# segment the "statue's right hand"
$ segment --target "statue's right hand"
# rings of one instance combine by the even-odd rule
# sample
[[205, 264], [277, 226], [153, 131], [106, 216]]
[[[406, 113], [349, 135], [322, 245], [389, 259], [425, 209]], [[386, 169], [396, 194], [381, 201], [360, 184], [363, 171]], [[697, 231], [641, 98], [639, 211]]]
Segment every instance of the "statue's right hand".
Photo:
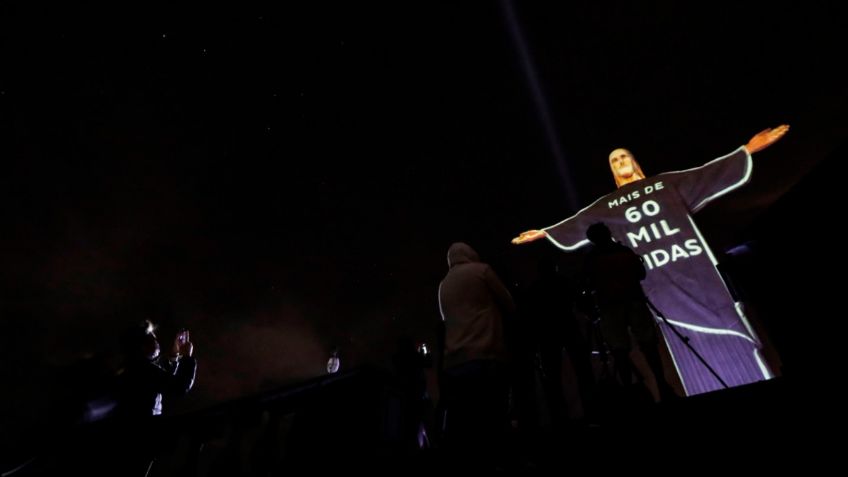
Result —
[[547, 236], [546, 232], [542, 230], [532, 230], [523, 232], [517, 237], [512, 239], [512, 244], [521, 244], [531, 242], [543, 238]]

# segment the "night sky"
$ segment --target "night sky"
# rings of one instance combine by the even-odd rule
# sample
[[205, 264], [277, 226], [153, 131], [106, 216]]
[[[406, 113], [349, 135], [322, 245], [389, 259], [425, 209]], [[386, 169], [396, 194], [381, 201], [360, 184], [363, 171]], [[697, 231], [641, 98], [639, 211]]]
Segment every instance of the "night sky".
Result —
[[630, 148], [648, 175], [696, 166], [735, 149], [760, 130], [788, 122], [793, 128], [785, 139], [756, 156], [752, 183], [698, 215], [708, 240], [718, 251], [747, 240], [762, 214], [846, 141], [848, 82], [835, 69], [845, 60], [845, 7], [804, 2], [683, 6], [673, 2], [567, 2], [558, 6], [514, 2], [323, 3], [306, 7], [271, 1], [269, 6], [188, 7], [157, 2], [36, 6], [29, 2], [4, 2], [0, 9], [0, 157], [3, 165], [0, 177], [0, 307], [4, 412], [22, 422], [38, 413], [56, 373], [92, 353], [109, 353], [127, 323], [147, 317], [158, 323], [166, 339], [180, 326], [190, 327], [200, 365], [198, 385], [184, 406], [199, 407], [321, 374], [331, 348], [341, 347], [343, 367], [386, 362], [400, 333], [430, 342], [438, 314], [435, 289], [446, 270], [445, 252], [452, 241], [468, 241], [516, 290], [528, 285], [537, 258], [551, 245], [511, 246], [509, 240], [523, 230], [554, 224], [615, 187], [605, 159], [614, 147]]

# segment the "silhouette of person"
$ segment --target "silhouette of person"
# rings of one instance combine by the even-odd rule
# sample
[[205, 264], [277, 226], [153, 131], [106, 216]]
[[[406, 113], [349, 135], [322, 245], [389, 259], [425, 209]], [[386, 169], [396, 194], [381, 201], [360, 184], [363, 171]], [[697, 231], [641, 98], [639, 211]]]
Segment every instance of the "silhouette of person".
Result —
[[401, 447], [403, 451], [421, 448], [425, 442], [427, 434], [424, 422], [428, 404], [426, 374], [425, 375], [426, 357], [418, 348], [410, 335], [402, 335], [397, 338], [395, 351], [392, 357], [392, 365], [395, 382], [400, 392], [400, 411]]
[[[542, 230], [529, 230], [512, 240], [517, 245], [545, 237], [561, 250], [572, 251], [589, 244], [584, 232], [590, 224], [603, 221], [620, 243], [627, 244], [642, 256], [648, 271], [642, 287], [650, 300], [668, 319], [670, 324], [686, 331], [690, 343], [731, 387], [774, 377], [760, 353], [761, 344], [739, 305], [734, 301], [717, 269], [715, 257], [690, 216], [712, 201], [747, 183], [752, 169], [751, 154], [760, 151], [780, 139], [790, 128], [785, 125], [757, 133], [749, 142], [732, 153], [693, 169], [666, 173], [647, 179], [630, 152], [624, 149], [616, 149], [609, 155], [610, 165], [618, 190], [599, 199], [570, 218]], [[660, 326], [687, 396], [719, 389], [723, 385], [698, 359], [690, 349], [661, 322]]]
[[194, 386], [197, 364], [193, 356], [194, 346], [190, 339], [189, 331], [183, 330], [176, 336], [168, 357], [162, 359], [160, 345], [152, 322], [146, 320], [128, 329], [122, 341], [125, 358], [124, 367], [119, 373], [119, 393], [116, 411], [118, 416], [132, 418], [161, 415], [163, 396], [180, 396], [188, 392]]
[[445, 329], [442, 381], [442, 397], [446, 402], [445, 446], [454, 451], [461, 451], [464, 455], [460, 458], [480, 465], [499, 443], [507, 426], [509, 395], [507, 362], [508, 358], [504, 333], [504, 321], [506, 316], [514, 312], [515, 308], [511, 295], [491, 267], [481, 262], [476, 252], [466, 243], [453, 243], [448, 250], [448, 272], [438, 287], [438, 301]]
[[[556, 261], [546, 256], [538, 262], [538, 276], [529, 288], [524, 298], [526, 305], [526, 321], [532, 323], [532, 333], [539, 359], [542, 373], [542, 382], [547, 402], [555, 424], [563, 424], [566, 418], [582, 416], [590, 402], [594, 380], [590, 359], [590, 350], [581, 330], [573, 310], [576, 295], [572, 283], [560, 273]], [[566, 402], [564, 391], [563, 372], [563, 351], [565, 351], [572, 369], [566, 369], [566, 372], [574, 372], [579, 390], [579, 402]]]
[[614, 241], [608, 228], [602, 222], [589, 226], [586, 234], [592, 245], [584, 264], [587, 283], [592, 290], [600, 317], [600, 326], [603, 336], [613, 355], [616, 375], [623, 385], [631, 384], [633, 370], [630, 357], [632, 334], [656, 379], [661, 399], [668, 399], [674, 396], [671, 386], [666, 382], [658, 349], [658, 339], [655, 322], [645, 300], [640, 282], [646, 277], [645, 268], [639, 256], [629, 248]]
[[188, 330], [181, 330], [175, 338], [167, 357], [162, 357], [160, 345], [152, 322], [145, 320], [130, 327], [122, 337], [121, 344], [124, 355], [124, 364], [117, 377], [117, 395], [115, 415], [119, 433], [107, 446], [113, 448], [108, 459], [100, 464], [101, 471], [114, 475], [147, 475], [159, 450], [161, 437], [158, 430], [162, 423], [157, 419], [151, 419], [163, 413], [163, 399], [184, 395], [194, 386], [197, 364], [193, 357], [194, 347]]

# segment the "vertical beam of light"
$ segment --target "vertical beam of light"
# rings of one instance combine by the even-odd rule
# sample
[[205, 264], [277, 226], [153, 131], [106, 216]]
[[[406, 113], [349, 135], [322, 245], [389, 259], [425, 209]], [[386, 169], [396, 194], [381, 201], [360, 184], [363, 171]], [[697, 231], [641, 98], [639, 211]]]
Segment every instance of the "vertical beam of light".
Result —
[[560, 144], [550, 110], [534, 64], [530, 56], [529, 50], [511, 0], [500, 0], [501, 10], [509, 33], [518, 55], [520, 64], [532, 97], [536, 112], [542, 125], [548, 145], [554, 157], [556, 167], [561, 179], [561, 185], [564, 190], [566, 201], [570, 211], [578, 210], [578, 205], [574, 183], [565, 155]]

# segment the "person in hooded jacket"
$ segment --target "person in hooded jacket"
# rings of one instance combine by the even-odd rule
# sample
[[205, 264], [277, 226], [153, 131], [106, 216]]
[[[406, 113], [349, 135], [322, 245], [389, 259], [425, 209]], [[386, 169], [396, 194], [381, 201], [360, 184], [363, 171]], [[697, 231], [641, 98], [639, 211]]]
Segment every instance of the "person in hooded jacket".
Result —
[[501, 440], [508, 423], [509, 386], [507, 362], [508, 356], [504, 331], [504, 319], [516, 309], [509, 292], [492, 268], [481, 262], [477, 253], [466, 243], [453, 243], [448, 250], [448, 272], [439, 285], [438, 294], [440, 311], [444, 326], [443, 370], [441, 387], [446, 410], [445, 423], [445, 446], [479, 462], [476, 458], [492, 452]]

